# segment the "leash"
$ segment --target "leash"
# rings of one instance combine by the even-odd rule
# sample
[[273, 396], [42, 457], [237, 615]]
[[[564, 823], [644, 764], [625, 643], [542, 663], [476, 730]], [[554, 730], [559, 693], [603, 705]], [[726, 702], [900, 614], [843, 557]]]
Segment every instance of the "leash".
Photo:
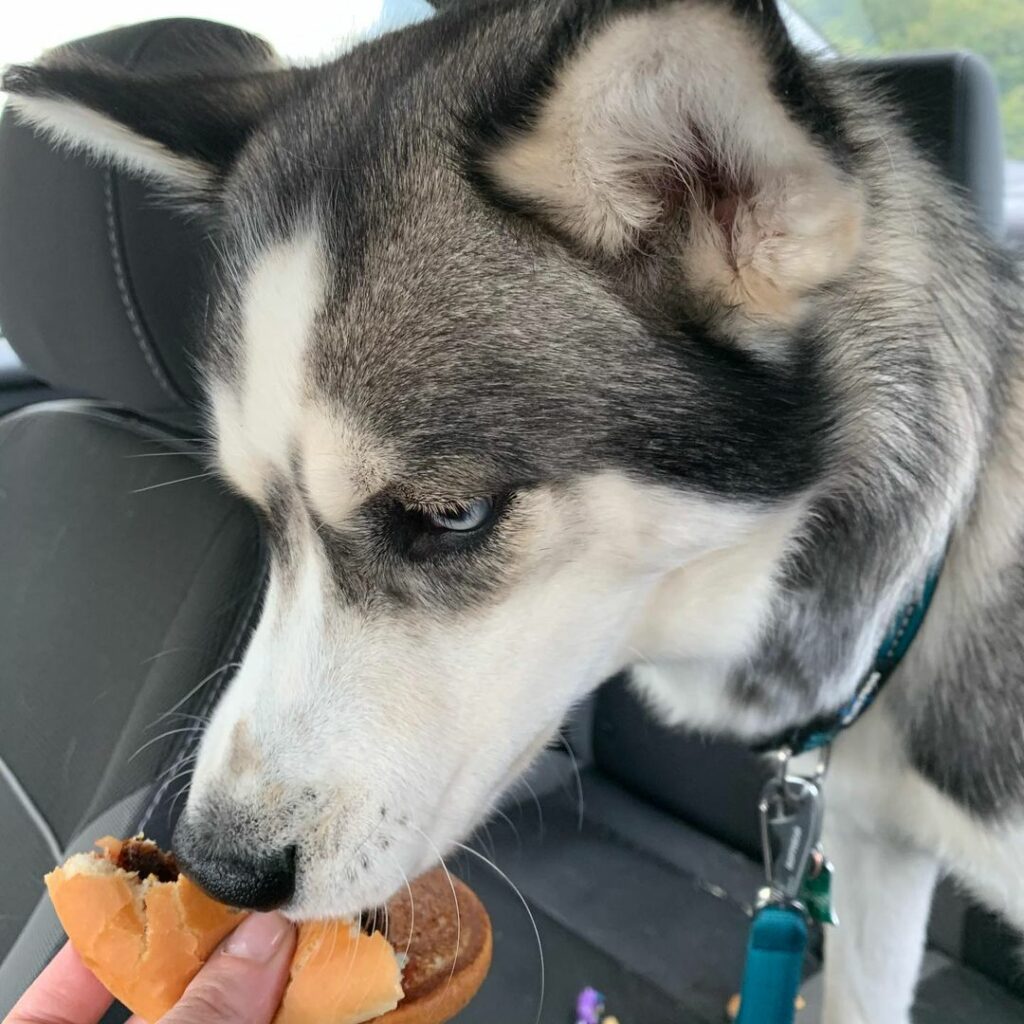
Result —
[[[919, 632], [933, 597], [943, 565], [941, 557], [930, 571], [918, 596], [902, 608], [890, 627], [870, 668], [858, 685], [852, 698], [832, 715], [824, 715], [758, 745], [755, 750], [774, 753], [779, 768], [762, 790], [759, 807], [766, 886], [758, 895], [758, 903], [749, 934], [737, 1024], [793, 1024], [811, 923], [838, 925], [831, 903], [832, 865], [826, 860], [820, 841], [824, 809], [823, 787], [832, 742], [867, 711], [897, 668]], [[792, 757], [816, 750], [820, 752], [818, 766], [812, 778], [788, 774]]]

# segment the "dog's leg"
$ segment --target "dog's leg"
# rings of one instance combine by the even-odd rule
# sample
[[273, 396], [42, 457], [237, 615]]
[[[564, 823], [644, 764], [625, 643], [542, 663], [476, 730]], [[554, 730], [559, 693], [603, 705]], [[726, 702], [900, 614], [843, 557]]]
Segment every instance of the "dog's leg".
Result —
[[877, 834], [871, 834], [846, 821], [841, 813], [827, 816], [826, 849], [835, 866], [834, 896], [840, 927], [828, 930], [825, 975], [826, 993], [825, 1024], [908, 1024], [924, 948], [931, 898], [938, 873], [937, 859]]

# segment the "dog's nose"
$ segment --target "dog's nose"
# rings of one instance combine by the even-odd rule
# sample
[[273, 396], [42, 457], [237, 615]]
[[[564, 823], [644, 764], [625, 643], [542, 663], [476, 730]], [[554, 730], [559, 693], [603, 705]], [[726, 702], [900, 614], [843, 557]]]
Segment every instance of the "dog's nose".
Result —
[[175, 830], [172, 845], [174, 854], [188, 877], [217, 900], [234, 907], [263, 911], [275, 909], [285, 904], [294, 893], [296, 882], [296, 847], [290, 846], [271, 852], [246, 852], [225, 847], [222, 838], [212, 843], [200, 830], [182, 820]]

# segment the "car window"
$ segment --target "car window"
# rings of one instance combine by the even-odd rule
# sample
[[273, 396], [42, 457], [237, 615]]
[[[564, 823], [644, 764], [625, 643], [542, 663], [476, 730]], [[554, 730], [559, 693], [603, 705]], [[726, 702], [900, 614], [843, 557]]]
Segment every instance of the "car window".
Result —
[[0, 35], [0, 64], [35, 59], [42, 51], [59, 43], [136, 22], [169, 17], [195, 17], [232, 24], [264, 36], [286, 58], [307, 62], [338, 50], [348, 38], [366, 31], [379, 19], [385, 7], [392, 11], [402, 8], [421, 6], [426, 0], [342, 0], [328, 5], [319, 0], [291, 0], [287, 3], [253, 3], [246, 0], [94, 0], [88, 4], [61, 2], [39, 6], [21, 5], [4, 13]]
[[1017, 238], [1024, 238], [1024, 0], [833, 0], [789, 0], [794, 14], [803, 22], [810, 37], [816, 34], [839, 52], [855, 55], [878, 55], [901, 52], [966, 49], [985, 57], [993, 69], [999, 86], [1007, 156], [1007, 212], [1011, 230]]

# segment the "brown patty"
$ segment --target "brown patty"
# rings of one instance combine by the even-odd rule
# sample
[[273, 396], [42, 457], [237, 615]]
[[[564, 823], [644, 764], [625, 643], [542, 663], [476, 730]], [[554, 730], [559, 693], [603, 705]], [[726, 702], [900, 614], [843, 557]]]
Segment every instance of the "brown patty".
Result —
[[476, 965], [484, 951], [490, 949], [490, 923], [483, 905], [472, 891], [454, 876], [450, 879], [443, 869], [437, 868], [413, 881], [409, 890], [404, 889], [388, 903], [386, 936], [399, 954], [408, 953], [408, 960], [403, 971], [402, 982], [406, 994], [403, 1002], [413, 1002], [448, 984], [450, 978]]
[[155, 843], [149, 840], [136, 838], [123, 841], [115, 859], [116, 866], [128, 872], [137, 872], [140, 880], [155, 875], [160, 882], [174, 882], [178, 880], [179, 870], [175, 857], [170, 853], [162, 851]]

